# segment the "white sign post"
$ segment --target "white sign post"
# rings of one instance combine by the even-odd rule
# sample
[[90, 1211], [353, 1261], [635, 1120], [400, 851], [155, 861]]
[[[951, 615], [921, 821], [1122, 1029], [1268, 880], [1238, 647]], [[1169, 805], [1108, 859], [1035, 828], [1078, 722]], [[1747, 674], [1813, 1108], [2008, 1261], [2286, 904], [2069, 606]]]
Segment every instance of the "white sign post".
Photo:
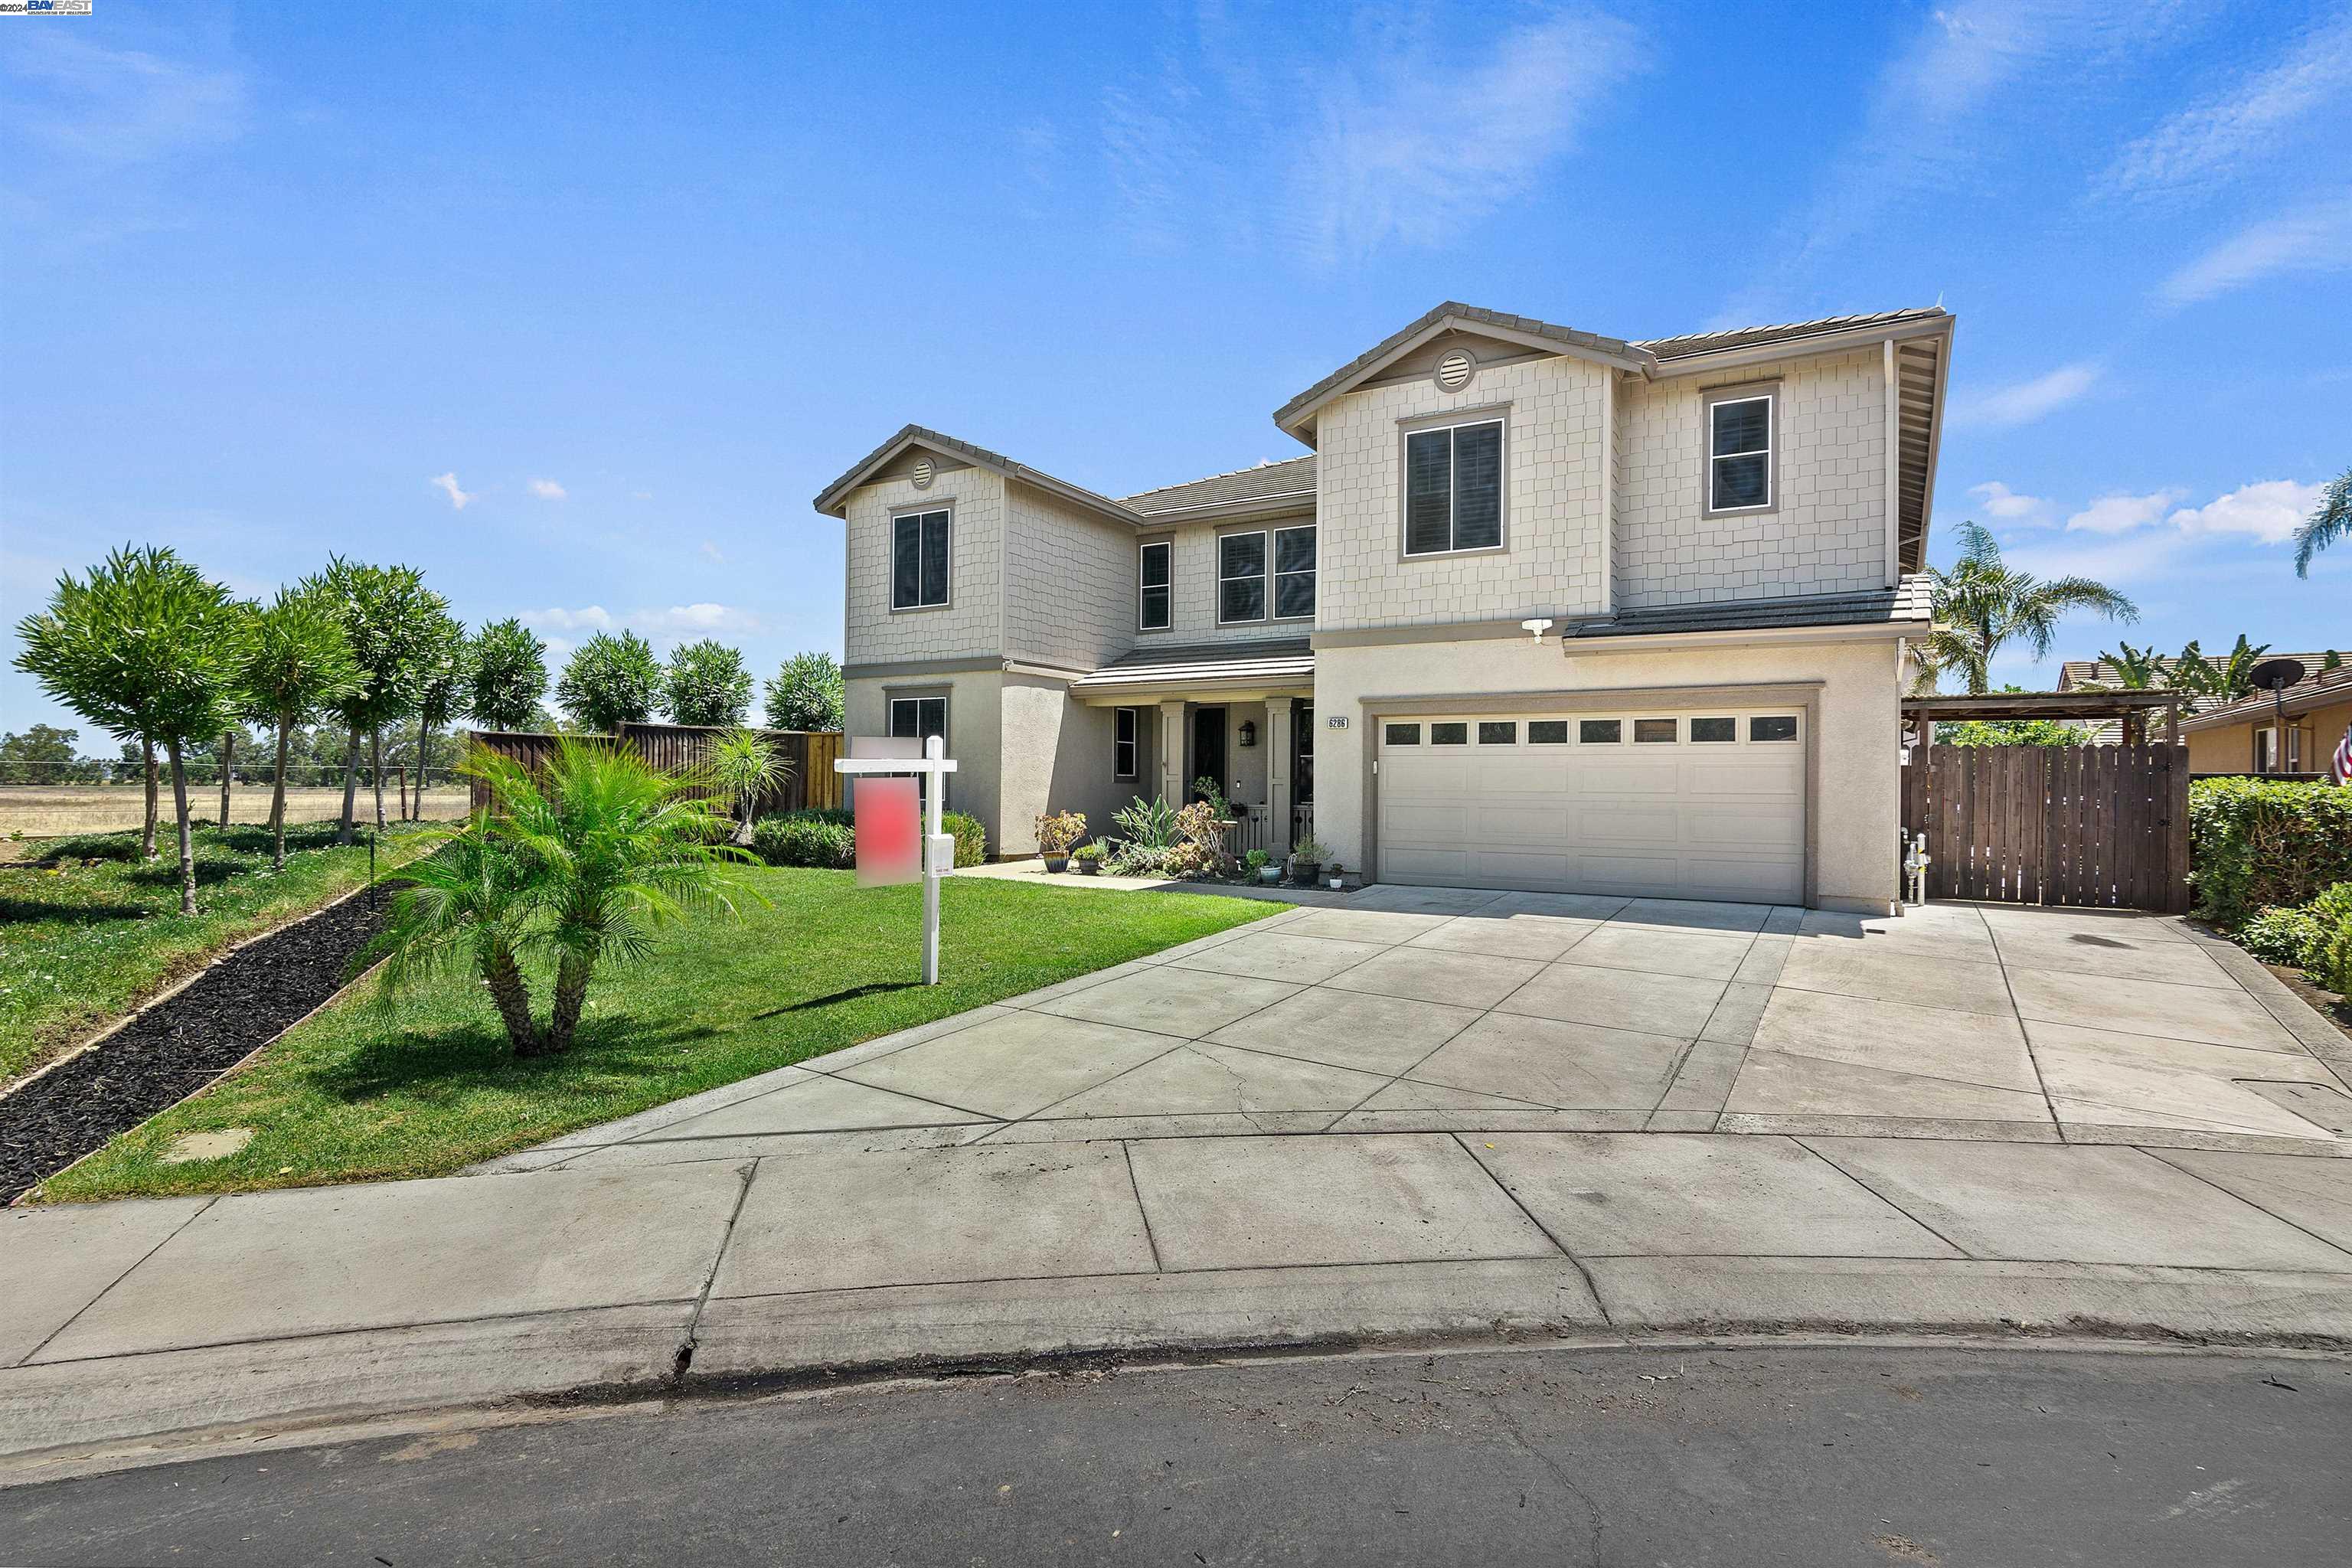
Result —
[[940, 878], [953, 868], [955, 841], [941, 829], [943, 778], [957, 770], [957, 762], [944, 757], [941, 737], [927, 737], [921, 756], [853, 756], [835, 760], [835, 773], [853, 776], [916, 774], [924, 780], [923, 849], [920, 873], [923, 893], [923, 984], [940, 983]]

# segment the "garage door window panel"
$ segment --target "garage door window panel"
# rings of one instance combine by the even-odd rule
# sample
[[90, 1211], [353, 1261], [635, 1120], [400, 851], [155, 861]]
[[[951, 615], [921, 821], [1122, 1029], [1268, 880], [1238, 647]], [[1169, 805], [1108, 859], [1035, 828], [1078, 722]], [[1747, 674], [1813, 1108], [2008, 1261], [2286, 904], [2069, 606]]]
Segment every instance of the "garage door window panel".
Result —
[[1622, 721], [1611, 720], [1583, 720], [1579, 722], [1579, 742], [1583, 744], [1618, 744], [1622, 739]]

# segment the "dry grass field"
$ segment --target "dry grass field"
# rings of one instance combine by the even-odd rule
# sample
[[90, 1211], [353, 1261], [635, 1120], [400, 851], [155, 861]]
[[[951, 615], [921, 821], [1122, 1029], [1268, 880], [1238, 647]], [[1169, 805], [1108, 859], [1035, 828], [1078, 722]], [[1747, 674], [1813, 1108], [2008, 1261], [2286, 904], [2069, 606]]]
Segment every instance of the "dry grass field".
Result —
[[[0, 785], [0, 861], [39, 853], [37, 840], [70, 834], [138, 828], [143, 816], [143, 793], [137, 784], [116, 785]], [[341, 787], [305, 786], [289, 788], [289, 822], [324, 821], [339, 816], [341, 805]], [[231, 819], [237, 824], [260, 824], [267, 820], [271, 795], [268, 784], [239, 785], [232, 793]], [[468, 799], [466, 788], [436, 784], [425, 793], [422, 815], [430, 820], [452, 820], [465, 816]], [[217, 784], [191, 788], [191, 813], [197, 821], [217, 822], [219, 800]], [[362, 817], [372, 821], [373, 797], [364, 788], [360, 795]], [[398, 812], [399, 792], [387, 788], [385, 798], [387, 820]], [[168, 825], [172, 815], [167, 784], [161, 820]]]

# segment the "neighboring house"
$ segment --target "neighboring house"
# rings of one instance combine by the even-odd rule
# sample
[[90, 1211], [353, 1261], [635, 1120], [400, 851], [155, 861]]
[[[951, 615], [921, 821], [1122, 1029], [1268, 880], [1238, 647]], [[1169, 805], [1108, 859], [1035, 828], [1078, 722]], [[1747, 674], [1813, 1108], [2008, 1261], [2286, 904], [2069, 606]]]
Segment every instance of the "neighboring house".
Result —
[[2322, 655], [2290, 655], [2305, 664], [2306, 679], [2284, 691], [2284, 735], [2278, 719], [2279, 704], [2268, 690], [2200, 711], [2182, 723], [2192, 774], [2220, 773], [2329, 773], [2334, 754], [2352, 723], [2352, 667], [2322, 671]]
[[1633, 342], [1449, 302], [1384, 340], [1278, 409], [1275, 422], [1310, 455], [1113, 500], [939, 432], [909, 425], [847, 470], [814, 504], [846, 523], [846, 723], [851, 734], [941, 732], [961, 766], [949, 799], [983, 820], [1000, 854], [1033, 853], [1036, 815], [1082, 809], [1097, 830], [1133, 795], [1186, 799], [1196, 776], [1214, 776], [1245, 815], [1244, 840], [1280, 851], [1308, 832], [1364, 880], [1779, 901], [1884, 911], [1895, 903], [1904, 642], [1930, 625], [1923, 564], [1954, 318], [1935, 308]]
[[[2242, 716], [2221, 726], [2203, 726], [2192, 721], [2225, 708], [2242, 714], [2242, 702], [2216, 695], [2185, 696], [2181, 703], [2182, 740], [2189, 745], [2192, 773], [2305, 771], [2302, 766], [2281, 768], [2269, 765], [2260, 748], [2269, 742], [2254, 738], [2252, 721]], [[2110, 661], [2096, 659], [2062, 661], [2058, 691], [2118, 688], [2121, 682], [2120, 671]], [[2111, 719], [2088, 724], [2091, 744], [2119, 744], [2123, 738], [2122, 720]], [[2264, 658], [2293, 658], [2315, 679], [2331, 656], [2325, 652], [2265, 654]], [[2158, 656], [2155, 661], [2164, 674], [2159, 684], [2168, 684], [2180, 661], [2177, 657]], [[2307, 771], [2322, 771], [2342, 731], [2340, 725]], [[2160, 715], [2150, 721], [2149, 740], [2162, 740]], [[2289, 744], [2305, 746], [2294, 754], [2305, 757], [2313, 755], [2305, 742], [2290, 734]]]

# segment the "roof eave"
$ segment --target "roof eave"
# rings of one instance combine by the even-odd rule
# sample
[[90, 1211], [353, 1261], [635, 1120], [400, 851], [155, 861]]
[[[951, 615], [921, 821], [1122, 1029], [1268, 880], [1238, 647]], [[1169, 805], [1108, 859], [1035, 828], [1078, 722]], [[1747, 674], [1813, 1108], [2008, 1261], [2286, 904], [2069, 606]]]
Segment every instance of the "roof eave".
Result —
[[1650, 378], [1663, 380], [1790, 358], [1838, 352], [1881, 342], [1950, 333], [1956, 318], [1946, 312], [1906, 321], [1860, 325], [1685, 355], [1654, 358]]
[[1654, 361], [1645, 352], [1596, 338], [1590, 343], [1572, 342], [1478, 318], [1458, 301], [1448, 301], [1378, 347], [1365, 363], [1346, 367], [1337, 379], [1328, 378], [1277, 409], [1273, 417], [1278, 428], [1310, 447], [1316, 447], [1316, 413], [1361, 385], [1394, 362], [1449, 331], [1471, 332], [1555, 355], [1585, 359], [1630, 373], [1645, 374]]
[[973, 445], [910, 423], [818, 494], [813, 502], [814, 510], [845, 520], [847, 494], [869, 481], [869, 476], [894, 460], [910, 447], [920, 447], [1041, 489], [1108, 520], [1130, 526], [1142, 526], [1143, 518], [1116, 501]]

